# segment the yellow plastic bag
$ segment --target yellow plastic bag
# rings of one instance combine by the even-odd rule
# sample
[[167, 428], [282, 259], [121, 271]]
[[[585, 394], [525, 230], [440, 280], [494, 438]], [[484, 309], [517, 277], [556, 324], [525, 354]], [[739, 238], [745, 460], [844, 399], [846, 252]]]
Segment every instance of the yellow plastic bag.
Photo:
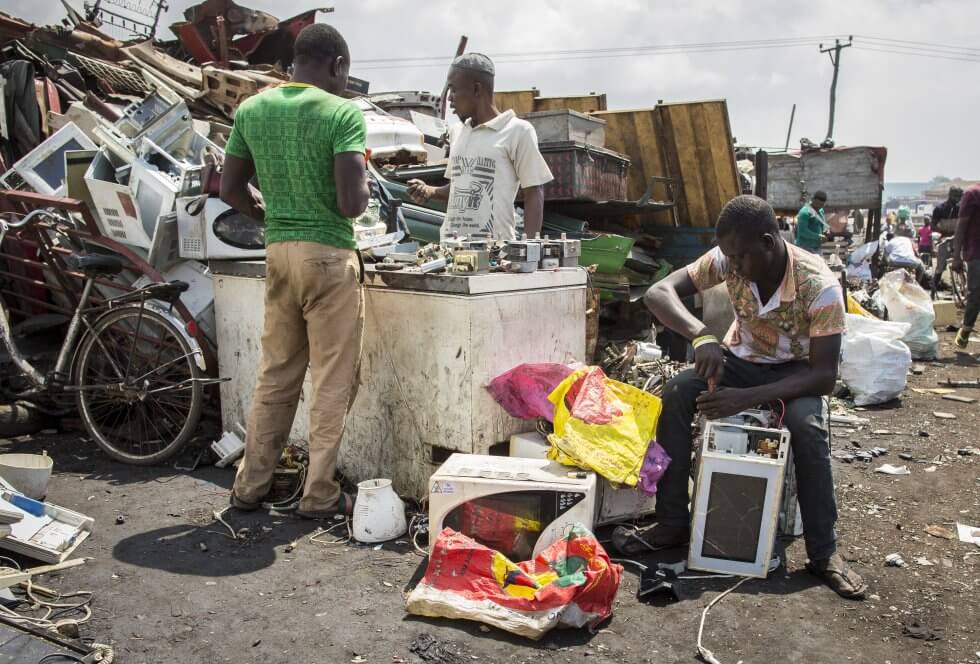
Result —
[[607, 378], [601, 368], [589, 367], [575, 372], [566, 378], [548, 398], [555, 405], [554, 432], [549, 438], [551, 445], [547, 457], [564, 465], [576, 466], [594, 471], [612, 482], [632, 487], [636, 486], [648, 445], [655, 435], [657, 423], [662, 407], [660, 399], [638, 388]]
[[861, 306], [853, 296], [848, 292], [846, 304], [846, 309], [847, 313], [858, 315], [873, 319], [877, 318]]

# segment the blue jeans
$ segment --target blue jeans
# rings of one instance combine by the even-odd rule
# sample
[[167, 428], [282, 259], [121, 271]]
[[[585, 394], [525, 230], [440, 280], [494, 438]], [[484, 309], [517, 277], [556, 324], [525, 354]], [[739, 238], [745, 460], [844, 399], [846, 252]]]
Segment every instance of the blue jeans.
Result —
[[[807, 553], [811, 561], [829, 558], [837, 549], [836, 522], [838, 518], [831, 465], [829, 424], [822, 397], [802, 397], [787, 402], [784, 423], [790, 432], [798, 487], [798, 495]], [[673, 460], [658, 485], [657, 504], [657, 522], [670, 526], [687, 527], [690, 522], [688, 502], [688, 479], [690, 475], [692, 443], [691, 425], [696, 412], [696, 398], [707, 389], [707, 382], [692, 369], [687, 369], [666, 384], [664, 391], [662, 413], [658, 422], [657, 439]], [[741, 359], [726, 351], [726, 364], [721, 386], [739, 388], [754, 387], [778, 381], [801, 369], [804, 362], [792, 362], [772, 365], [752, 363]]]

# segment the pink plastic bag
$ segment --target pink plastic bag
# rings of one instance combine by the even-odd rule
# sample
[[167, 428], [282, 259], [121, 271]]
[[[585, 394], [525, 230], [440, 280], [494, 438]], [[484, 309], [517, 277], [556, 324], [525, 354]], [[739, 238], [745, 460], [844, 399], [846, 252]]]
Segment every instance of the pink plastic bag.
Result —
[[671, 462], [671, 458], [657, 441], [653, 439], [648, 448], [640, 472], [637, 488], [640, 492], [648, 496], [654, 496], [657, 491], [657, 482], [662, 478]]
[[544, 418], [553, 422], [554, 406], [547, 398], [554, 390], [572, 371], [569, 367], [559, 364], [522, 364], [493, 379], [487, 387], [494, 399], [513, 417], [524, 419]]

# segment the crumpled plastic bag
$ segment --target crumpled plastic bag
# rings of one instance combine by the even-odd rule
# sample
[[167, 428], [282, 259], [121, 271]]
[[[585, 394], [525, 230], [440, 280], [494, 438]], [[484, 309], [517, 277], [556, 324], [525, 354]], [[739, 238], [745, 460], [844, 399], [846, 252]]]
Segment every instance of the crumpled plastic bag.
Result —
[[488, 391], [510, 416], [522, 419], [530, 419], [541, 417], [553, 422], [554, 406], [547, 398], [553, 391], [573, 370], [569, 367], [559, 364], [521, 364], [493, 379], [487, 387]]
[[662, 478], [671, 462], [671, 458], [657, 440], [652, 440], [649, 445], [640, 471], [637, 489], [642, 493], [648, 496], [656, 495], [658, 482]]
[[898, 398], [905, 391], [908, 370], [913, 362], [909, 347], [900, 340], [907, 334], [910, 327], [908, 323], [887, 322], [852, 314], [846, 314], [846, 330], [842, 342], [841, 378], [854, 396], [855, 405], [860, 406], [882, 403]]
[[407, 598], [407, 611], [415, 615], [473, 620], [497, 627], [506, 631], [537, 640], [556, 627], [578, 628], [598, 625], [612, 614], [614, 601], [621, 581], [623, 567], [613, 563], [600, 543], [584, 525], [577, 523], [566, 536], [547, 547], [532, 560], [515, 564], [499, 552], [449, 528], [439, 533], [432, 550], [424, 577]]
[[885, 274], [879, 281], [879, 289], [890, 321], [908, 323], [910, 327], [903, 340], [910, 350], [914, 360], [930, 360], [938, 357], [939, 339], [934, 327], [935, 313], [930, 295], [914, 279], [907, 271], [900, 269]]
[[576, 371], [565, 379], [548, 398], [555, 405], [554, 432], [548, 439], [551, 444], [547, 457], [562, 464], [592, 470], [614, 483], [635, 487], [650, 442], [654, 437], [662, 406], [660, 399], [633, 386], [609, 379], [599, 367], [588, 367]]

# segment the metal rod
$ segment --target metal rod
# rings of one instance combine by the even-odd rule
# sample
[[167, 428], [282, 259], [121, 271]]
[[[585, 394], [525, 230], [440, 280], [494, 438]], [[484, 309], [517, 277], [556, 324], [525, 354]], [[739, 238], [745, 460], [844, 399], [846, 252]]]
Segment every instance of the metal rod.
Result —
[[790, 120], [786, 138], [785, 151], [788, 151], [791, 138], [791, 135], [795, 117], [796, 103], [794, 103], [792, 107]]
[[[440, 111], [442, 119], [446, 119], [448, 112], [448, 77], [444, 86], [440, 102]], [[460, 39], [456, 52], [456, 57], [461, 56], [465, 51], [468, 40], [468, 36], [464, 35]]]

